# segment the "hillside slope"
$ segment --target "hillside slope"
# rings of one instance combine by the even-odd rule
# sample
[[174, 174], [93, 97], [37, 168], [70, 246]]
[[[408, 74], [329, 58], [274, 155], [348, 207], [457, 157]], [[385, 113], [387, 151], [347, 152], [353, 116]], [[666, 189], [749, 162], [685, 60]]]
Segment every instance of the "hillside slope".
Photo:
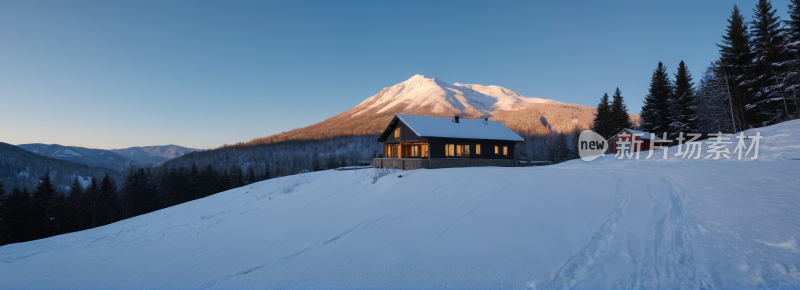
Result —
[[0, 246], [0, 289], [45, 288], [190, 288], [194, 289], [289, 288], [446, 288], [450, 289], [523, 288], [795, 288], [800, 286], [800, 214], [800, 184], [795, 181], [800, 163], [800, 121], [752, 130], [762, 132], [761, 155], [757, 161], [713, 160], [619, 161], [609, 155], [594, 162], [573, 161], [554, 166], [526, 168], [462, 168], [412, 171], [389, 174], [373, 183], [372, 170], [324, 171], [268, 180], [99, 228], [26, 243]]
[[21, 144], [16, 146], [40, 155], [87, 165], [112, 169], [119, 171], [131, 166], [141, 166], [143, 164], [122, 156], [110, 150], [94, 149], [72, 146], [65, 146], [57, 144], [46, 144], [35, 143], [31, 144]]
[[[411, 78], [394, 86], [385, 88], [353, 108], [316, 124], [270, 136], [252, 140], [242, 144], [253, 145], [294, 140], [327, 139], [340, 136], [359, 135], [372, 135], [381, 133], [395, 114], [405, 114], [444, 117], [452, 117], [456, 114], [468, 118], [488, 118], [498, 121], [514, 121], [506, 124], [514, 131], [535, 134], [544, 134], [590, 128], [596, 109], [574, 104], [564, 104], [553, 100], [524, 97], [504, 87], [456, 83], [451, 85], [437, 79], [416, 75]], [[638, 125], [639, 115], [631, 115], [633, 122]], [[545, 126], [540, 122], [545, 119]]]

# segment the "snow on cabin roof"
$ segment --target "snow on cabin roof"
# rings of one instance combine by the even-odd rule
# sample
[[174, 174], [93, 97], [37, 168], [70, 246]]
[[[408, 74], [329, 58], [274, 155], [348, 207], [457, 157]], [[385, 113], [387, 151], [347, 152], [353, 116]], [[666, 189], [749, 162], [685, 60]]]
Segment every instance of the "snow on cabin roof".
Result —
[[432, 117], [412, 115], [399, 115], [395, 115], [420, 137], [433, 137], [494, 140], [521, 141], [525, 140], [500, 122], [475, 119], [468, 119], [460, 118], [459, 123], [455, 123], [451, 118]]
[[639, 138], [645, 140], [662, 140], [662, 139], [651, 133], [630, 129], [623, 129], [618, 133], [611, 137], [609, 140], [614, 138], [616, 137], [624, 131], [627, 131], [632, 134], [636, 135], [640, 135]]

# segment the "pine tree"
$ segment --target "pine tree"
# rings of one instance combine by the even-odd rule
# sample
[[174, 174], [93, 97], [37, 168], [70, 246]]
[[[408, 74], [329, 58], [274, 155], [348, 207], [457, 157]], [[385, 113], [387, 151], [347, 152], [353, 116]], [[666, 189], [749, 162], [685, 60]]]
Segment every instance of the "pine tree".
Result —
[[330, 153], [329, 152], [326, 164], [326, 168], [329, 169], [333, 169], [337, 168], [337, 165], [334, 154]]
[[579, 139], [581, 132], [581, 131], [578, 127], [574, 127], [571, 133], [571, 135], [570, 150], [568, 159], [571, 160], [580, 158], [579, 147]]
[[234, 164], [231, 168], [231, 188], [235, 188], [240, 187], [245, 185], [245, 181], [243, 172], [240, 166], [236, 164]]
[[554, 163], [558, 163], [563, 162], [568, 160], [570, 152], [568, 143], [565, 134], [558, 134], [555, 138], [552, 143], [547, 145], [550, 157], [550, 161]]
[[727, 92], [728, 86], [726, 86], [724, 77], [716, 73], [722, 70], [715, 68], [713, 63], [703, 73], [696, 91], [695, 104], [694, 102], [698, 125], [700, 133], [729, 132], [735, 132], [732, 119], [733, 115], [730, 107], [731, 103]]
[[670, 123], [669, 100], [673, 92], [673, 87], [665, 67], [663, 63], [659, 62], [657, 68], [653, 73], [649, 90], [649, 94], [645, 98], [641, 113], [642, 127], [645, 131], [657, 134], [664, 132], [669, 132]]
[[791, 0], [789, 6], [789, 20], [784, 21], [786, 25], [784, 29], [784, 41], [781, 52], [782, 61], [775, 63], [773, 68], [775, 72], [775, 86], [770, 89], [777, 92], [784, 104], [784, 110], [793, 117], [798, 117], [798, 91], [800, 83], [800, 0]]
[[789, 42], [795, 42], [800, 41], [800, 0], [791, 0], [788, 5], [789, 11], [788, 9], [789, 19], [791, 20], [785, 20], [786, 26], [786, 31]]
[[754, 59], [749, 65], [745, 79], [742, 84], [748, 87], [747, 99], [745, 107], [745, 113], [752, 125], [761, 126], [776, 122], [776, 109], [783, 109], [780, 94], [775, 87], [780, 83], [775, 77], [774, 64], [782, 61], [783, 39], [780, 26], [780, 18], [776, 15], [776, 9], [773, 9], [770, 2], [766, 0], [760, 0], [756, 6], [751, 24], [751, 31]]
[[232, 188], [230, 176], [228, 174], [227, 170], [221, 169], [222, 173], [218, 181], [219, 181], [218, 186], [217, 192], [222, 192], [228, 190]]
[[737, 112], [736, 117], [741, 119], [742, 129], [747, 129], [748, 120], [744, 113], [744, 108], [746, 104], [747, 92], [749, 84], [742, 84], [753, 57], [750, 39], [747, 25], [737, 6], [735, 4], [731, 16], [727, 21], [726, 35], [723, 35], [722, 44], [716, 44], [720, 49], [720, 58], [715, 66], [719, 71], [715, 72], [716, 75], [724, 77], [725, 81], [729, 87], [731, 95], [734, 101], [734, 107]]
[[207, 164], [206, 169], [203, 171], [201, 179], [201, 186], [202, 196], [205, 197], [215, 193], [216, 174], [210, 164]]
[[55, 200], [55, 204], [53, 206], [53, 212], [51, 220], [51, 224], [53, 225], [53, 232], [51, 232], [51, 235], [56, 235], [66, 233], [70, 231], [73, 226], [73, 221], [69, 216], [69, 208], [65, 206], [66, 202], [66, 196], [61, 192], [57, 192]]
[[592, 128], [592, 130], [607, 139], [614, 134], [612, 127], [611, 114], [610, 110], [609, 97], [606, 92], [602, 97], [600, 102], [597, 107], [597, 111], [595, 117]]
[[83, 218], [86, 222], [86, 228], [91, 228], [101, 225], [98, 221], [98, 203], [100, 200], [99, 190], [99, 186], [96, 178], [92, 177], [89, 186], [85, 189], [84, 194], [86, 205], [86, 210], [84, 211], [85, 217]]
[[27, 190], [21, 191], [18, 187], [14, 187], [12, 190], [10, 195], [3, 204], [5, 210], [4, 221], [6, 225], [6, 243], [14, 243], [27, 241], [31, 239], [29, 232], [32, 231], [32, 227], [30, 223], [30, 213], [31, 207], [30, 196]]
[[628, 129], [633, 127], [625, 104], [619, 88], [616, 88], [611, 105], [610, 110], [612, 129], [612, 135], [617, 133], [624, 129]]
[[257, 180], [254, 168], [252, 167], [254, 166], [248, 166], [247, 175], [247, 184], [251, 184], [257, 182]]
[[54, 216], [54, 206], [57, 201], [57, 193], [51, 180], [49, 169], [42, 177], [32, 197], [33, 218], [35, 234], [34, 240], [51, 236], [53, 225], [51, 220]]
[[269, 162], [266, 162], [265, 165], [265, 170], [263, 180], [266, 180], [271, 178], [270, 166]]
[[118, 201], [118, 194], [116, 182], [112, 180], [108, 174], [106, 174], [100, 183], [100, 199], [97, 208], [97, 214], [100, 225], [110, 224], [119, 220]]
[[671, 120], [670, 129], [671, 136], [677, 136], [679, 132], [690, 133], [695, 133], [699, 131], [696, 113], [694, 109], [695, 94], [694, 85], [691, 74], [683, 61], [681, 61], [678, 67], [678, 71], [675, 75], [675, 88], [674, 93], [670, 101], [670, 116]]
[[67, 214], [70, 226], [66, 231], [77, 231], [85, 229], [85, 222], [83, 219], [84, 200], [82, 183], [81, 185], [78, 177], [75, 177], [71, 186], [69, 194], [65, 199], [65, 203], [68, 210]]
[[188, 172], [188, 175], [186, 179], [186, 189], [188, 192], [189, 200], [197, 199], [203, 197], [200, 188], [200, 184], [199, 177], [200, 179], [200, 174], [197, 167], [193, 162]]
[[312, 153], [312, 161], [311, 163], [312, 171], [318, 171], [322, 170], [322, 166], [319, 154], [319, 152], [315, 151], [313, 152]]
[[10, 237], [9, 227], [8, 223], [11, 219], [9, 206], [10, 194], [6, 194], [3, 185], [2, 181], [0, 181], [0, 246], [4, 245], [9, 243]]

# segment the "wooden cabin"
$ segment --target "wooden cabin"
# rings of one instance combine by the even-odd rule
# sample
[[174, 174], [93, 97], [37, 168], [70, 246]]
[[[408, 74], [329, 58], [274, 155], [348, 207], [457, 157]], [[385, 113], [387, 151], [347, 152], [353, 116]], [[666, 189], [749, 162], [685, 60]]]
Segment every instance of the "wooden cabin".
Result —
[[[391, 121], [378, 139], [384, 145], [384, 160], [376, 160], [373, 166], [406, 169], [475, 166], [515, 166], [514, 152], [516, 143], [524, 140], [502, 123], [483, 119], [445, 118], [397, 114]], [[412, 160], [423, 160], [416, 163]]]
[[[618, 142], [628, 142], [627, 148], [633, 149], [625, 152], [632, 152], [645, 151], [653, 149], [650, 145], [651, 140], [663, 140], [651, 133], [630, 129], [623, 129], [608, 140], [609, 148], [609, 152], [612, 154], [617, 154], [618, 150]], [[633, 146], [634, 142], [639, 141], [643, 142], [638, 146]], [[663, 144], [655, 143], [656, 147]]]

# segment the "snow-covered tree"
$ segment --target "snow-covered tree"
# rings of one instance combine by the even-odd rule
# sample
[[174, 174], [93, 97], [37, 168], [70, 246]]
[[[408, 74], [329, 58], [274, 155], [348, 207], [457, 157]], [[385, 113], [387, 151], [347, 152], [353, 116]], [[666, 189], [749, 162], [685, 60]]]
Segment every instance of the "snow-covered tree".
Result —
[[[729, 99], [728, 91], [729, 85], [725, 84], [726, 80], [723, 76], [715, 74], [721, 69], [716, 67], [712, 66], [707, 68], [700, 81], [694, 103], [696, 110], [697, 122], [699, 131], [704, 133], [721, 132], [735, 132], [732, 120], [741, 121], [740, 119], [731, 119], [737, 116], [742, 116], [738, 113], [734, 113], [730, 106], [733, 100]], [[741, 129], [741, 124], [736, 127]]]
[[744, 108], [746, 104], [748, 85], [742, 83], [746, 80], [747, 71], [753, 59], [749, 32], [747, 24], [744, 20], [744, 16], [740, 12], [735, 4], [731, 16], [727, 21], [726, 34], [722, 36], [722, 44], [716, 44], [720, 49], [720, 58], [712, 68], [716, 68], [715, 75], [723, 78], [728, 84], [731, 94], [733, 105], [739, 113], [743, 124], [745, 125], [745, 130], [749, 119], [745, 119]]
[[681, 132], [688, 133], [697, 132], [699, 129], [697, 125], [696, 114], [694, 108], [693, 109], [695, 98], [694, 84], [692, 81], [692, 77], [688, 69], [682, 60], [678, 66], [678, 70], [675, 76], [675, 81], [674, 92], [670, 101], [670, 131], [671, 136], [676, 136]]
[[624, 99], [619, 88], [616, 88], [610, 108], [611, 122], [611, 132], [607, 138], [614, 134], [615, 134], [626, 128], [632, 128], [633, 126], [628, 113], [627, 108], [624, 102]]
[[642, 121], [641, 120], [643, 130], [659, 134], [669, 131], [671, 121], [669, 107], [671, 106], [669, 101], [673, 92], [673, 87], [665, 67], [662, 62], [659, 62], [656, 69], [653, 73], [651, 79], [649, 94], [645, 97], [644, 104], [641, 115]]
[[747, 73], [741, 84], [748, 88], [744, 114], [749, 118], [750, 126], [763, 126], [777, 121], [776, 110], [782, 109], [783, 99], [777, 87], [780, 83], [776, 77], [775, 64], [783, 61], [783, 35], [780, 26], [780, 18], [776, 14], [777, 10], [773, 8], [770, 2], [766, 0], [759, 0], [754, 11], [753, 21], [750, 23], [751, 27], [752, 46], [754, 59], [748, 66]]
[[597, 133], [606, 138], [609, 138], [613, 133], [613, 124], [609, 99], [609, 96], [605, 93], [597, 107], [597, 112], [596, 112], [592, 127], [592, 131]]

